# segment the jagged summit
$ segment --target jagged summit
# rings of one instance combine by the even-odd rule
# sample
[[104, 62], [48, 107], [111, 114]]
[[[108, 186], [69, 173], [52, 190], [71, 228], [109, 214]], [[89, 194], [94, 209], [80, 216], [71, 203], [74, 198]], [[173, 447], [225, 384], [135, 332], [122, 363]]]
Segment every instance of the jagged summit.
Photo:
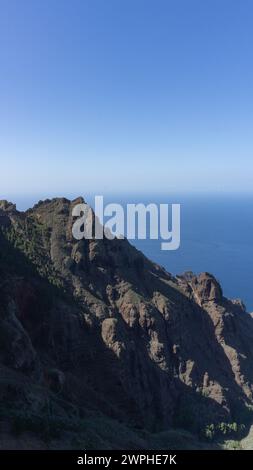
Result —
[[[29, 208], [28, 208], [26, 212], [30, 212], [44, 206], [46, 207], [57, 204], [60, 205], [66, 204], [70, 204], [74, 205], [76, 204], [85, 203], [85, 199], [81, 196], [79, 196], [72, 200], [64, 197], [55, 197], [50, 199], [48, 198], [44, 200], [40, 200], [36, 203], [35, 203], [33, 207]], [[17, 211], [16, 204], [6, 200], [0, 200], [0, 210], [3, 211], [8, 212], [15, 211], [19, 212], [21, 211]]]
[[5, 211], [15, 211], [16, 209], [16, 204], [13, 204], [13, 203], [6, 200], [0, 200], [0, 210]]
[[38, 201], [33, 207], [28, 209], [27, 211], [30, 212], [42, 207], [46, 207], [57, 204], [58, 205], [71, 204], [73, 205], [81, 203], [85, 203], [84, 197], [80, 196], [72, 200], [69, 199], [64, 197], [55, 197], [51, 199], [47, 198], [48, 199]]

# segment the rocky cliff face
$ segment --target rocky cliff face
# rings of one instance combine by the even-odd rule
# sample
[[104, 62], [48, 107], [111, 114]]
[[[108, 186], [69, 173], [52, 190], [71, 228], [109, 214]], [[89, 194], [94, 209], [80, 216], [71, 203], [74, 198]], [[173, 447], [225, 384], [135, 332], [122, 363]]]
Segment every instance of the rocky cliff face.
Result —
[[220, 285], [212, 275], [205, 273], [196, 276], [192, 273], [174, 277], [150, 261], [125, 240], [72, 240], [72, 206], [81, 200], [54, 199], [41, 202], [26, 212], [18, 212], [13, 204], [0, 201], [0, 391], [3, 419], [9, 421], [8, 409], [20, 422], [20, 409], [24, 410], [21, 421], [29, 427], [35, 420], [39, 427], [46, 412], [57, 429], [70, 430], [88, 416], [104, 416], [121, 423], [129, 429], [140, 429], [153, 432], [179, 427], [200, 433], [210, 424], [228, 423], [247, 424], [253, 405], [253, 319], [245, 310], [243, 303], [224, 298]]

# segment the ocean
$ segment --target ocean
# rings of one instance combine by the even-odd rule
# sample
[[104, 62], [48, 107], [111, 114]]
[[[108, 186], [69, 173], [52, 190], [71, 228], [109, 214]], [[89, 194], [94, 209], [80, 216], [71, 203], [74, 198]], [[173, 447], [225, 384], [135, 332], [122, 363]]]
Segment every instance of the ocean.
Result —
[[145, 253], [148, 257], [161, 265], [173, 274], [179, 274], [189, 270], [198, 273], [205, 271], [214, 274], [222, 286], [224, 295], [230, 298], [241, 298], [245, 304], [249, 312], [253, 311], [253, 196], [237, 196], [233, 195], [219, 196], [196, 196], [172, 196], [167, 202], [181, 203], [181, 245], [177, 251], [161, 251], [160, 242], [151, 240], [140, 240], [134, 241], [134, 245]]

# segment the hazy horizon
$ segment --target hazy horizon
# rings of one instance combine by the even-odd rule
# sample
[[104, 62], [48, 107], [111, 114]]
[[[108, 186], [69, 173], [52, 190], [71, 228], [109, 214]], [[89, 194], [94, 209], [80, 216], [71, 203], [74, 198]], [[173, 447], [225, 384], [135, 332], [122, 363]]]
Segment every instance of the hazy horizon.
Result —
[[253, 201], [253, 192], [242, 192], [238, 193], [234, 192], [218, 192], [212, 191], [207, 192], [201, 191], [197, 192], [183, 191], [159, 192], [122, 192], [117, 191], [105, 192], [83, 191], [70, 192], [66, 191], [62, 193], [43, 193], [43, 192], [36, 194], [1, 194], [0, 200], [6, 200], [16, 205], [18, 210], [24, 211], [32, 207], [40, 201], [43, 201], [47, 199], [64, 198], [71, 200], [81, 197], [86, 201], [93, 206], [95, 196], [103, 196], [106, 204], [107, 202], [124, 203], [142, 203], [146, 204], [151, 203], [158, 203], [167, 202], [168, 204], [173, 203], [182, 203], [194, 201], [203, 202], [203, 203], [213, 201], [218, 203], [222, 201], [230, 201], [231, 205], [236, 201]]

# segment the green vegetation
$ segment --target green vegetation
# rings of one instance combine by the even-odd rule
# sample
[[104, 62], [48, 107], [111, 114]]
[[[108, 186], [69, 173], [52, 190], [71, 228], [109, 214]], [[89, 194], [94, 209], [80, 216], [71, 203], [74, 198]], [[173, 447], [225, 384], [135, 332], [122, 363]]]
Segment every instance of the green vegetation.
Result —
[[43, 278], [48, 280], [53, 285], [58, 288], [63, 288], [63, 282], [54, 268], [51, 262], [50, 255], [45, 247], [49, 246], [49, 237], [50, 235], [47, 229], [42, 225], [30, 218], [28, 218], [23, 226], [3, 228], [0, 229], [0, 239], [1, 249], [0, 257], [1, 264], [6, 266], [7, 270], [14, 265], [16, 274], [22, 270], [22, 273], [31, 275], [36, 273]]
[[236, 435], [240, 436], [245, 429], [245, 425], [236, 423], [237, 422], [230, 423], [220, 422], [222, 423], [214, 424], [210, 424], [205, 427], [203, 434], [206, 439], [211, 441], [215, 439], [218, 439], [222, 437], [230, 435], [232, 436], [236, 436]]
[[243, 450], [243, 447], [240, 441], [233, 440], [229, 440], [224, 442], [223, 447], [224, 450]]
[[197, 436], [185, 431], [179, 429], [175, 430], [170, 430], [155, 434], [142, 430], [134, 429], [105, 416], [101, 414], [91, 414], [83, 418], [49, 415], [46, 411], [40, 414], [32, 413], [27, 410], [23, 411], [16, 409], [8, 410], [0, 410], [0, 420], [6, 418], [12, 423], [11, 432], [17, 437], [21, 438], [24, 433], [28, 432], [32, 433], [50, 446], [50, 443], [57, 440], [66, 441], [66, 446], [76, 449], [85, 449], [89, 450], [104, 449], [146, 449], [150, 448], [154, 449], [168, 449], [168, 447], [174, 449], [198, 449], [217, 448], [216, 444], [209, 444], [199, 440]]

